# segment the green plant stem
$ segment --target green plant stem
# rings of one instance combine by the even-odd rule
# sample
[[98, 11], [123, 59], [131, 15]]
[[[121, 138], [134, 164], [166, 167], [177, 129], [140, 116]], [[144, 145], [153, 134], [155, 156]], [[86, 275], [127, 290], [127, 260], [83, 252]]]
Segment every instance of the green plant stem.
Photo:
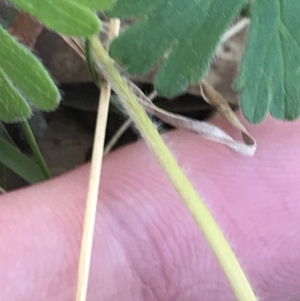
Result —
[[51, 175], [43, 156], [40, 150], [32, 131], [28, 121], [26, 120], [21, 122], [21, 125], [25, 135], [33, 153], [35, 158], [41, 169], [46, 179], [50, 179], [51, 177]]
[[92, 53], [91, 44], [91, 40], [88, 38], [86, 38], [85, 41], [85, 57], [87, 66], [94, 83], [98, 88], [99, 90], [100, 88], [101, 90], [99, 77], [94, 67], [94, 63]]
[[191, 213], [213, 251], [223, 270], [236, 296], [239, 301], [257, 301], [253, 291], [239, 263], [220, 229], [204, 203], [195, 190], [181, 169], [141, 105], [126, 81], [120, 74], [114, 63], [97, 37], [92, 39], [93, 52], [104, 75], [122, 102], [127, 112], [144, 138], [151, 150], [152, 150], [161, 166]]

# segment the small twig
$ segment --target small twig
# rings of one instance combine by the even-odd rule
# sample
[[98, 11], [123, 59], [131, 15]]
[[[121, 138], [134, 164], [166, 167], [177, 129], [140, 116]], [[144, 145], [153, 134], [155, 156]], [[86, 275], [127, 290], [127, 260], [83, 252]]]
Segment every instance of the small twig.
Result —
[[118, 141], [120, 138], [127, 130], [133, 123], [133, 121], [129, 118], [124, 121], [124, 122], [113, 136], [109, 142], [107, 144], [104, 151], [104, 156], [106, 156], [112, 149]]
[[[111, 139], [107, 144], [104, 151], [104, 156], [108, 154], [115, 145], [120, 138], [133, 123], [133, 122], [130, 117], [124, 121], [124, 122]], [[149, 95], [149, 99], [152, 101], [157, 97], [157, 93], [155, 90]]]
[[8, 132], [6, 128], [3, 124], [3, 123], [0, 122], [0, 133], [1, 131], [3, 132], [3, 136], [6, 137], [6, 138], [11, 144], [17, 148], [18, 148], [18, 147]]
[[81, 248], [78, 276], [76, 300], [79, 301], [85, 301], [87, 292], [91, 256], [93, 240], [95, 220], [97, 207], [100, 178], [102, 165], [103, 149], [107, 119], [109, 107], [109, 102], [111, 90], [109, 84], [103, 83], [101, 87], [100, 99], [97, 120], [92, 159], [88, 192], [85, 216], [84, 221], [84, 227]]
[[26, 120], [27, 121], [22, 121], [21, 124], [23, 131], [30, 146], [35, 158], [41, 169], [46, 179], [50, 179], [51, 177], [51, 175], [46, 163], [40, 150], [32, 131], [28, 121]]
[[[97, 119], [91, 167], [88, 193], [87, 200], [81, 249], [79, 264], [77, 288], [76, 301], [86, 301], [88, 283], [92, 248], [97, 207], [99, 187], [103, 156], [103, 150], [105, 135], [109, 107], [109, 103], [111, 92], [110, 86], [107, 82], [103, 82], [101, 86], [100, 98]], [[111, 22], [109, 37], [110, 41], [118, 34], [120, 25], [119, 20], [113, 19]]]

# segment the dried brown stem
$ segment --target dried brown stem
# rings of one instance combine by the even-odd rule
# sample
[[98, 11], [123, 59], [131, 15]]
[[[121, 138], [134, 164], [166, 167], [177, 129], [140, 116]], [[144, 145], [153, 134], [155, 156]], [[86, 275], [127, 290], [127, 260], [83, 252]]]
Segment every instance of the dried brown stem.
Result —
[[[101, 171], [102, 167], [104, 142], [109, 108], [109, 103], [111, 92], [110, 84], [106, 82], [102, 82], [101, 88], [99, 105], [93, 151], [90, 175], [89, 186], [87, 200], [81, 249], [79, 264], [77, 288], [76, 301], [86, 301], [88, 283], [93, 241], [95, 221], [96, 217], [98, 198]], [[112, 19], [111, 24], [109, 38], [111, 40], [119, 33], [119, 20]]]

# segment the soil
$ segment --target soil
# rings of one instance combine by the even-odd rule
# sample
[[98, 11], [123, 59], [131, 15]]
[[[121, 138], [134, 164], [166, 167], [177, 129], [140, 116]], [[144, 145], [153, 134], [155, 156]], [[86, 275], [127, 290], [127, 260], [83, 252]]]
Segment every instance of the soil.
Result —
[[[77, 82], [73, 83], [58, 83], [62, 97], [61, 105], [54, 113], [46, 114], [36, 111], [34, 117], [30, 121], [33, 130], [52, 175], [56, 176], [73, 169], [90, 160], [94, 133], [99, 94], [97, 87], [92, 82]], [[233, 90], [232, 84], [239, 66], [247, 32], [246, 30], [229, 40], [225, 45], [230, 48], [224, 50], [219, 58], [214, 61], [206, 79], [214, 88], [226, 98], [232, 107], [236, 107], [239, 102], [238, 94]], [[204, 101], [200, 96], [193, 93], [183, 95], [174, 99], [165, 99], [161, 98], [155, 99], [155, 104], [165, 110], [200, 120], [206, 120], [214, 115], [215, 110]], [[111, 104], [106, 134], [106, 143], [115, 134], [127, 117]], [[30, 150], [18, 125], [8, 126], [11, 135], [22, 151], [30, 155]], [[117, 142], [113, 150], [139, 139], [135, 129], [129, 128]], [[7, 190], [11, 190], [29, 185], [12, 172], [8, 170]], [[153, 91], [153, 85], [141, 81], [139, 86], [147, 95]], [[161, 123], [160, 129], [164, 132], [172, 128], [152, 116], [153, 120]]]
[[[57, 176], [73, 169], [89, 161], [91, 157], [96, 118], [99, 92], [95, 85], [91, 83], [83, 83], [79, 84], [73, 84], [61, 85], [60, 89], [63, 96], [60, 106], [55, 112], [45, 115], [47, 123], [47, 127], [40, 134], [41, 128], [39, 126], [40, 118], [32, 119], [31, 123], [35, 132], [38, 132], [38, 143], [52, 175]], [[158, 98], [154, 101], [158, 106], [168, 111], [195, 118], [199, 120], [205, 120], [214, 114], [214, 109], [207, 104], [201, 97], [189, 95], [188, 94], [171, 100], [162, 98]], [[108, 142], [127, 118], [126, 116], [112, 105], [110, 107], [106, 133], [106, 143]], [[134, 141], [140, 139], [135, 129], [129, 128], [117, 142], [112, 151]], [[11, 135], [21, 149], [30, 156], [30, 150], [24, 139], [20, 133], [20, 129], [10, 125], [9, 130]], [[27, 183], [12, 172], [8, 170], [7, 190], [12, 190], [29, 185]], [[144, 84], [140, 86], [145, 93], [150, 93], [153, 89], [151, 85]], [[157, 120], [161, 123], [160, 130], [165, 132], [173, 128]], [[152, 120], [156, 121], [155, 117], [151, 116]]]

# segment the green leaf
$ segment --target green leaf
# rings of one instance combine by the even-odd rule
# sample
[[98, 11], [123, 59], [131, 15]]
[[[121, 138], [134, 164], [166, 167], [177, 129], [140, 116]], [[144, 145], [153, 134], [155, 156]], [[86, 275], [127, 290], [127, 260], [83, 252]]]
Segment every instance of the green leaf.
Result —
[[252, 18], [247, 47], [243, 59], [240, 72], [235, 84], [237, 90], [242, 91], [241, 102], [243, 111], [246, 118], [253, 123], [258, 123], [262, 121], [269, 111], [274, 118], [286, 120], [293, 120], [299, 117], [300, 113], [300, 35], [299, 26], [300, 0], [279, 0], [273, 1], [265, 0], [253, 1], [251, 9]]
[[[28, 50], [13, 38], [0, 26], [0, 66], [12, 82], [17, 85], [38, 108], [45, 110], [54, 110], [58, 105], [60, 96], [57, 88], [48, 73], [45, 69], [40, 61]], [[9, 106], [14, 104], [10, 103]]]
[[30, 118], [31, 110], [28, 104], [18, 91], [15, 88], [3, 72], [0, 67], [0, 120], [6, 122], [15, 122], [20, 120]]
[[132, 74], [138, 74], [146, 72], [156, 64], [168, 52], [168, 57], [162, 66], [155, 80], [156, 88], [161, 95], [172, 97], [181, 93], [187, 88], [188, 84], [199, 81], [205, 74], [214, 54], [215, 49], [223, 33], [245, 4], [246, 0], [191, 0], [187, 1], [177, 0], [129, 0], [125, 1], [118, 1], [111, 11], [107, 12], [109, 16], [124, 18], [132, 17], [142, 19], [113, 41], [109, 54]]
[[45, 176], [39, 166], [33, 161], [23, 154], [20, 150], [13, 146], [4, 139], [0, 137], [0, 162], [12, 170], [17, 174], [27, 181], [32, 184], [45, 180]]
[[[80, 36], [85, 37], [92, 36], [98, 33], [100, 26], [100, 21], [96, 14], [88, 7], [84, 6], [84, 2], [96, 5], [96, 0], [85, 0], [82, 5], [80, 1], [70, 0], [8, 0], [18, 7], [18, 8], [27, 12], [36, 18], [49, 28], [61, 34], [72, 36]], [[104, 8], [108, 2], [112, 0], [104, 0]], [[103, 2], [99, 0], [99, 6]]]

